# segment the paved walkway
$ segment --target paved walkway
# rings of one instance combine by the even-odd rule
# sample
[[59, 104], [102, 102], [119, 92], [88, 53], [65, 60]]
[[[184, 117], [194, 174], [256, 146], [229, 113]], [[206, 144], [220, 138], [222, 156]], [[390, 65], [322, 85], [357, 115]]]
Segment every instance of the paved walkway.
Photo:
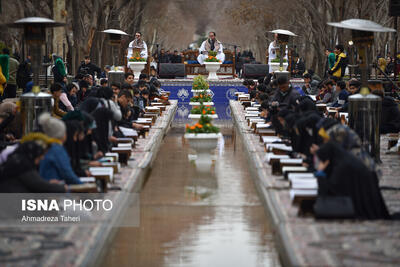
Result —
[[[236, 128], [237, 138], [241, 138], [244, 144], [250, 167], [253, 171], [253, 175], [261, 197], [264, 201], [265, 209], [271, 216], [273, 225], [276, 231], [276, 238], [284, 265], [293, 266], [400, 266], [400, 221], [353, 221], [349, 220], [341, 221], [317, 221], [313, 218], [297, 217], [297, 207], [293, 206], [290, 200], [288, 183], [279, 176], [272, 176], [270, 166], [263, 161], [265, 153], [263, 146], [258, 137], [251, 132], [244, 118], [244, 110], [242, 105], [236, 101], [230, 101], [231, 112]], [[383, 177], [380, 182], [381, 186], [389, 186], [400, 187], [400, 156], [386, 154], [387, 142], [387, 137], [382, 135], [381, 144], [381, 153]], [[400, 211], [400, 191], [391, 191], [385, 190], [383, 194], [387, 205], [391, 213]]]
[[162, 140], [166, 133], [175, 115], [177, 107], [177, 100], [170, 100], [171, 104], [151, 128], [149, 134], [145, 139], [139, 138], [136, 147], [133, 151], [132, 156], [136, 159], [128, 161], [128, 166], [122, 168], [120, 173], [115, 175], [115, 185], [122, 189], [117, 191], [108, 191], [107, 196], [111, 198], [117, 208], [106, 215], [105, 221], [96, 225], [84, 226], [56, 227], [44, 227], [36, 226], [13, 228], [9, 227], [5, 228], [0, 228], [0, 266], [77, 266], [97, 266], [101, 260], [107, 245], [113, 237], [114, 231], [113, 224], [120, 214], [122, 214], [126, 205], [126, 195], [131, 192], [138, 192], [142, 186], [145, 176], [152, 164], [159, 150]]

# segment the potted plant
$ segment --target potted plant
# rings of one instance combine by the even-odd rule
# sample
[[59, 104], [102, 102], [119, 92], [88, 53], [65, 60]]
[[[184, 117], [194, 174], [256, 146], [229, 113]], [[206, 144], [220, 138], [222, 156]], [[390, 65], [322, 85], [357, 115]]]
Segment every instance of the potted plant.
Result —
[[202, 105], [207, 105], [211, 106], [215, 104], [212, 102], [212, 98], [211, 94], [206, 93], [204, 94], [200, 93], [199, 95], [196, 95], [191, 98], [190, 101], [189, 105], [199, 106]]
[[194, 106], [191, 111], [189, 115], [189, 118], [193, 120], [197, 120], [201, 118], [201, 116], [205, 116], [209, 117], [213, 119], [217, 119], [218, 117], [218, 115], [216, 113], [215, 107], [208, 105], [202, 105], [198, 106]]
[[191, 92], [195, 95], [210, 93], [211, 93], [211, 90], [209, 88], [209, 84], [205, 78], [201, 75], [197, 75], [193, 80], [192, 88]]
[[[279, 72], [280, 70], [280, 58], [278, 54], [277, 57], [278, 58], [273, 59], [269, 65], [270, 69], [270, 71], [275, 72]], [[288, 63], [286, 59], [283, 59], [283, 71], [286, 71], [288, 66]]]
[[142, 70], [144, 69], [146, 64], [147, 64], [147, 60], [145, 58], [141, 57], [139, 52], [135, 52], [135, 54], [131, 57], [128, 60], [128, 66], [134, 73], [134, 79], [137, 80], [138, 80]]
[[198, 170], [209, 170], [212, 163], [212, 159], [211, 155], [217, 146], [220, 135], [219, 132], [219, 128], [212, 125], [211, 122], [211, 118], [207, 116], [201, 116], [198, 122], [192, 126], [186, 125], [186, 132], [184, 136], [185, 139], [188, 140], [190, 147], [196, 151], [197, 157], [195, 161], [197, 166]]
[[222, 62], [220, 61], [216, 58], [217, 52], [213, 51], [209, 51], [208, 53], [208, 57], [205, 60], [204, 64], [206, 68], [206, 69], [209, 73], [208, 80], [217, 80], [219, 79], [216, 73], [219, 69]]

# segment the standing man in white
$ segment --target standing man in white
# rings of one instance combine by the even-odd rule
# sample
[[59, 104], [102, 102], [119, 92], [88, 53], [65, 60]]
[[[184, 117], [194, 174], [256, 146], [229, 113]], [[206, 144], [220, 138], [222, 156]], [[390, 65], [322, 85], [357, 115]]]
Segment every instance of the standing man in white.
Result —
[[128, 59], [133, 56], [133, 49], [135, 48], [139, 48], [140, 50], [140, 57], [147, 59], [148, 55], [147, 44], [142, 39], [142, 35], [140, 32], [136, 32], [135, 35], [135, 39], [131, 42], [130, 43], [128, 47], [128, 53], [127, 55]]
[[[272, 68], [270, 64], [272, 63], [271, 61], [277, 58], [277, 52], [278, 52], [280, 48], [277, 41], [278, 39], [278, 35], [276, 32], [274, 35], [274, 41], [271, 42], [268, 49], [268, 57], [269, 73], [273, 73]], [[284, 59], [288, 59], [287, 55], [288, 51], [287, 52], [287, 47], [286, 45], [285, 55]]]
[[203, 42], [200, 48], [199, 49], [199, 55], [197, 58], [198, 62], [203, 65], [205, 60], [208, 56], [208, 51], [213, 51], [217, 52], [216, 58], [223, 63], [225, 59], [225, 55], [223, 52], [223, 47], [221, 42], [216, 39], [216, 35], [215, 32], [209, 32], [209, 38]]

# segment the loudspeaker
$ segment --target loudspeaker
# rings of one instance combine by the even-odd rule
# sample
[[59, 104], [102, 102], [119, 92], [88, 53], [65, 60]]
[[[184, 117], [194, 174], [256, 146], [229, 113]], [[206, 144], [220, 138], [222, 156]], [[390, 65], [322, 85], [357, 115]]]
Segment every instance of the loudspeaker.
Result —
[[266, 64], [244, 64], [243, 67], [243, 78], [251, 78], [256, 79], [261, 77], [265, 77], [269, 72], [269, 66]]
[[185, 65], [182, 63], [160, 63], [159, 66], [159, 77], [162, 78], [167, 78], [184, 77], [185, 75]]
[[400, 0], [390, 0], [389, 5], [389, 16], [400, 16]]

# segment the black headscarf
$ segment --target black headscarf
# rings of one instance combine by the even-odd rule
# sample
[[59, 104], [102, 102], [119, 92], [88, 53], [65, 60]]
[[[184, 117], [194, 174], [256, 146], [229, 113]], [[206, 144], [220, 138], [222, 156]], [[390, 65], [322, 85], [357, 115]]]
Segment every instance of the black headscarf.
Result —
[[320, 161], [329, 160], [329, 164], [325, 171], [328, 177], [318, 177], [318, 196], [346, 196], [352, 199], [357, 218], [364, 219], [389, 219], [390, 217], [379, 188], [377, 177], [357, 158], [343, 149], [337, 144], [333, 142], [328, 142], [320, 147], [316, 153]]
[[34, 141], [30, 141], [19, 145], [17, 149], [11, 154], [9, 156], [4, 164], [1, 169], [1, 178], [15, 177], [32, 170], [36, 170], [37, 166], [34, 164], [35, 159], [45, 154], [47, 147], [38, 143]]
[[296, 107], [296, 111], [298, 111], [302, 113], [309, 111], [316, 111], [316, 107], [314, 101], [310, 98], [307, 96], [302, 96], [297, 100], [298, 102], [298, 106]]
[[94, 111], [99, 107], [100, 101], [97, 97], [88, 97], [80, 104], [79, 109], [88, 113], [92, 113]]

